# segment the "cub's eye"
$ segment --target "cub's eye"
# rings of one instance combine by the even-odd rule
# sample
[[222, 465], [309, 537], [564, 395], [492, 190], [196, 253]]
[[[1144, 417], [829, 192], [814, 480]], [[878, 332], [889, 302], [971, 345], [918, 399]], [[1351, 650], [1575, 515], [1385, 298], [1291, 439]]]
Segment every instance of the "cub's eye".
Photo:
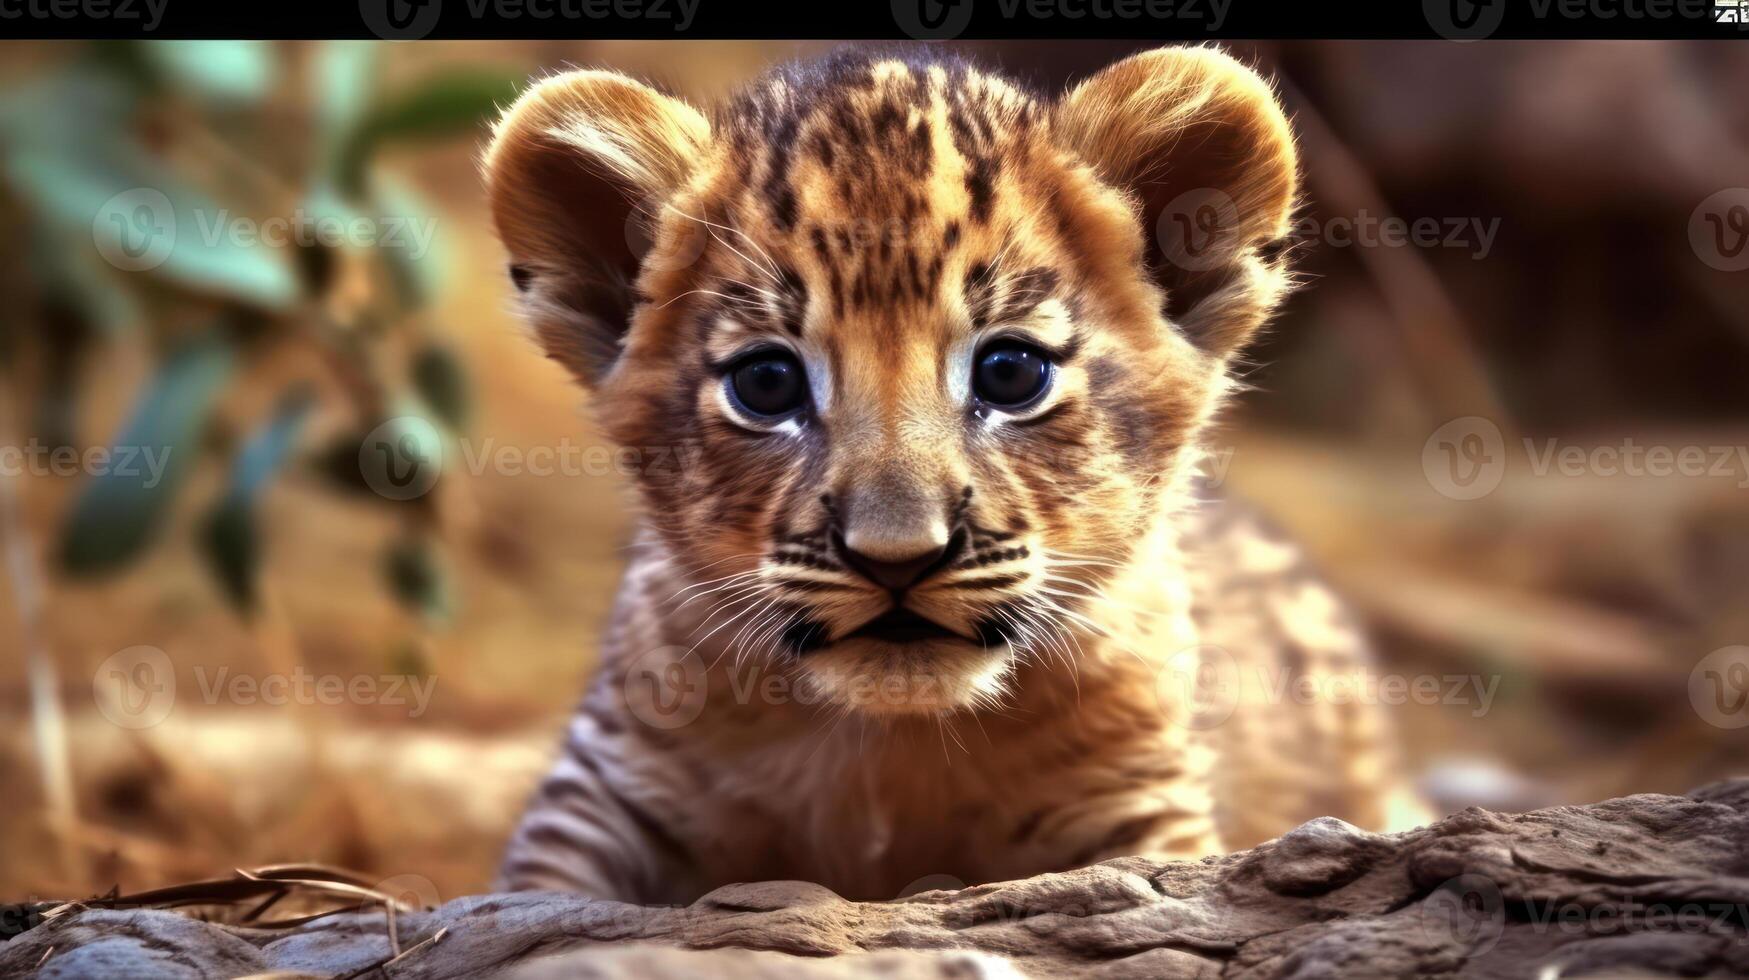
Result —
[[1023, 407], [1038, 399], [1048, 387], [1051, 376], [1051, 363], [1043, 352], [1031, 346], [1013, 341], [999, 341], [980, 352], [974, 370], [973, 386], [976, 396], [988, 405], [1009, 409]]
[[729, 379], [730, 392], [738, 405], [751, 415], [770, 417], [786, 415], [802, 406], [807, 392], [804, 369], [794, 357], [781, 352], [765, 352], [750, 356], [732, 369]]

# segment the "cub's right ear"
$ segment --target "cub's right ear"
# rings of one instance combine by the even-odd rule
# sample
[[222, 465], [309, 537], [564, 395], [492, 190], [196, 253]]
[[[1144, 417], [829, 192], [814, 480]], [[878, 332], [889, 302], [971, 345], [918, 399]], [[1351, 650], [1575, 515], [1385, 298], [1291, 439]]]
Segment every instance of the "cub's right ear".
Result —
[[586, 385], [596, 384], [613, 366], [627, 329], [638, 262], [631, 243], [653, 232], [653, 218], [663, 203], [685, 184], [710, 141], [709, 121], [693, 107], [619, 74], [601, 71], [576, 71], [545, 79], [525, 92], [498, 121], [482, 164], [493, 220], [510, 257], [512, 277], [522, 295], [524, 310], [546, 352]]

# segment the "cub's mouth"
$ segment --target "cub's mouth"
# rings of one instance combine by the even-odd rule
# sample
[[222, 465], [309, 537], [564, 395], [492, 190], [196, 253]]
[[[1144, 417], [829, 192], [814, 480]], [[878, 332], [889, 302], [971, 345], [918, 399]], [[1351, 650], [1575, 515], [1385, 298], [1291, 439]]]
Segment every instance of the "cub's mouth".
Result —
[[875, 715], [921, 715], [938, 714], [988, 702], [1000, 693], [1012, 660], [1005, 645], [993, 645], [958, 632], [907, 608], [893, 608], [833, 641], [823, 641], [824, 627], [813, 626], [806, 646], [798, 646], [798, 666], [811, 690], [830, 703]]
[[976, 642], [908, 609], [894, 608], [859, 627], [846, 635], [843, 639], [862, 638], [897, 644], [954, 639], [970, 642]]

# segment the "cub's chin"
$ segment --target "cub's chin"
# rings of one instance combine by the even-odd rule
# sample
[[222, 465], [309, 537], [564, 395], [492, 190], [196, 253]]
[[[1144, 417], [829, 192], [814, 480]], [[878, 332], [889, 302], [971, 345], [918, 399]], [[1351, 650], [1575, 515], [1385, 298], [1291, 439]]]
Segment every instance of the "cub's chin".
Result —
[[884, 716], [910, 716], [939, 714], [992, 702], [1003, 688], [1003, 676], [1008, 672], [1012, 654], [1006, 642], [989, 647], [958, 637], [897, 641], [853, 635], [807, 653], [800, 662], [804, 680], [816, 690], [821, 700], [855, 711]]

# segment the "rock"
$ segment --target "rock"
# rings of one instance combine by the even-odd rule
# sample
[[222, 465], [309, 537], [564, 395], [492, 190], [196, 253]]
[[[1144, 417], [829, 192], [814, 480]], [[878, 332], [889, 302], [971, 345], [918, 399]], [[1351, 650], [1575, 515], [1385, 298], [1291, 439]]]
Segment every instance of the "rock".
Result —
[[1036, 977], [1171, 978], [1749, 976], [1749, 783], [1748, 779], [1711, 784], [1686, 797], [1648, 795], [1507, 816], [1473, 808], [1411, 833], [1374, 835], [1326, 817], [1248, 851], [1189, 863], [1127, 858], [1068, 872], [952, 890], [923, 891], [883, 903], [851, 903], [814, 884], [770, 882], [722, 887], [685, 908], [644, 907], [549, 893], [475, 896], [397, 918], [403, 956], [379, 971], [391, 952], [381, 913], [339, 915], [279, 931], [203, 923], [169, 911], [92, 909], [49, 920], [0, 946], [0, 975], [47, 977], [324, 977], [463, 978], [500, 975], [525, 980], [584, 978], [778, 977], [799, 980], [860, 977], [989, 978]]

